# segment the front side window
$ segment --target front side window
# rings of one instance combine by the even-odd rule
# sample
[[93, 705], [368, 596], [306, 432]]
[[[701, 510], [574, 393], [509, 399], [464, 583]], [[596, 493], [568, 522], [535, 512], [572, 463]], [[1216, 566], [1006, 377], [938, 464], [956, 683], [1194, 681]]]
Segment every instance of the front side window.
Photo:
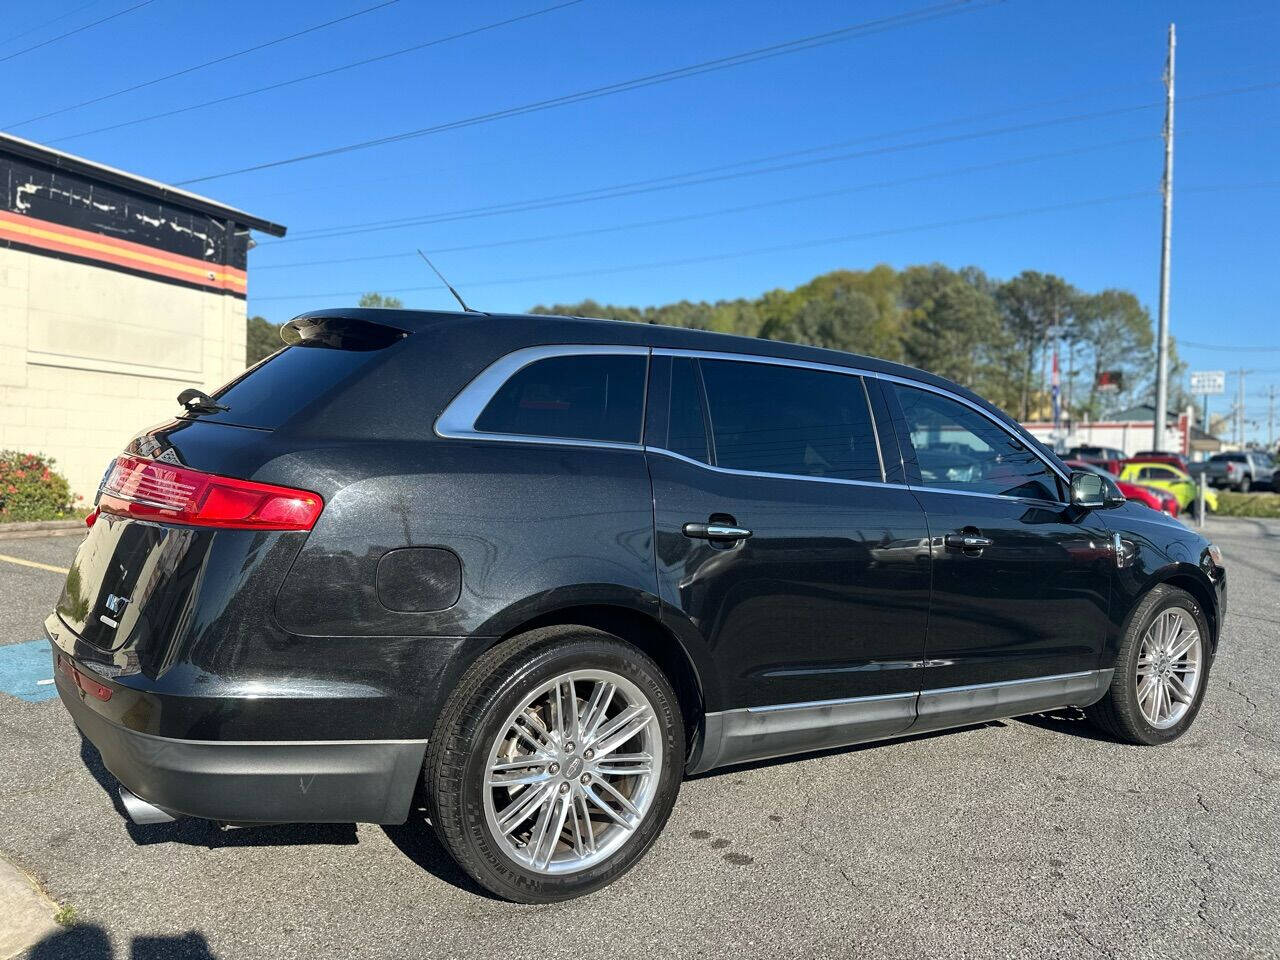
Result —
[[710, 417], [716, 466], [754, 472], [877, 482], [883, 479], [865, 390], [861, 377], [774, 364], [705, 359], [700, 361]]
[[516, 372], [499, 388], [475, 422], [475, 429], [482, 432], [564, 439], [628, 443], [639, 443], [641, 434], [647, 358], [640, 355], [591, 355], [563, 355], [535, 361]]
[[1062, 499], [1059, 481], [1046, 463], [1021, 440], [974, 409], [940, 394], [895, 383], [892, 388], [904, 413], [908, 433], [924, 485], [948, 489], [1057, 501]]

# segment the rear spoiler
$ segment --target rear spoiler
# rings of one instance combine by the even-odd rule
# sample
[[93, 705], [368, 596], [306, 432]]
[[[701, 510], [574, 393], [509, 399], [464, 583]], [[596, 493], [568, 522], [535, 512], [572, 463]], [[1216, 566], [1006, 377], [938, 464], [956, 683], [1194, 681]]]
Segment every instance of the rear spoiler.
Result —
[[409, 332], [400, 328], [363, 319], [323, 316], [304, 316], [293, 319], [282, 326], [280, 331], [281, 339], [289, 346], [315, 347], [346, 350], [369, 351], [382, 349], [408, 336]]

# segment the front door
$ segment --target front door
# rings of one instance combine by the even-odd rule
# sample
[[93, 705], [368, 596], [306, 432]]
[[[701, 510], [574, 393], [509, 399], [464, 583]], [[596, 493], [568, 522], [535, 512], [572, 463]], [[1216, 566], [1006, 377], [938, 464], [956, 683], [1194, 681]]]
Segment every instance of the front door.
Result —
[[1068, 505], [1064, 481], [1030, 445], [990, 415], [946, 393], [882, 380], [911, 488], [927, 513], [933, 553], [933, 586], [918, 729], [964, 720], [968, 708], [972, 719], [1010, 715], [1087, 698], [1103, 678], [1097, 673], [1106, 632], [1110, 582], [1115, 560], [1108, 531], [1096, 516]]
[[666, 366], [656, 356], [650, 396], [670, 416], [645, 437], [654, 492], [659, 589], [668, 615], [691, 625], [707, 646], [720, 686], [708, 696], [718, 708], [708, 720], [709, 739], [720, 738], [718, 764], [760, 758], [893, 735], [914, 723], [928, 605], [930, 556], [924, 512], [904, 484], [886, 483], [863, 377], [774, 362], [674, 356]]

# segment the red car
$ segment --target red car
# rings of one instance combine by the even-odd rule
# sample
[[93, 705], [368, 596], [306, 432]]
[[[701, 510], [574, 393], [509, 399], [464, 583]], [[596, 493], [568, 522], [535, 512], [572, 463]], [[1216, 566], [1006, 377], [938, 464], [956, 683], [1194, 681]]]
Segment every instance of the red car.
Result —
[[1064, 460], [1065, 464], [1072, 469], [1098, 473], [1115, 483], [1127, 499], [1139, 502], [1155, 510], [1168, 513], [1171, 517], [1177, 517], [1179, 513], [1178, 501], [1171, 493], [1157, 488], [1118, 480], [1115, 475], [1094, 464], [1079, 460]]
[[1185, 457], [1176, 453], [1153, 451], [1141, 451], [1131, 457], [1126, 458], [1130, 461], [1139, 461], [1145, 463], [1161, 463], [1174, 466], [1185, 473], [1190, 473], [1190, 465]]

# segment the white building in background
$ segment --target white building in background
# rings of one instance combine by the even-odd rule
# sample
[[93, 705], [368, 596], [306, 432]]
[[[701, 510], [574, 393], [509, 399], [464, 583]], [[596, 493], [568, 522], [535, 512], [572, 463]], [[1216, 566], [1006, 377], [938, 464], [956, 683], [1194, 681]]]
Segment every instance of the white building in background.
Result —
[[0, 447], [53, 456], [76, 492], [90, 497], [109, 462], [136, 431], [176, 413], [175, 395], [189, 385], [209, 390], [232, 378], [245, 367], [247, 260], [251, 229], [283, 237], [286, 228], [194, 194], [0, 133]]
[[[1082, 445], [1098, 446], [1119, 449], [1128, 457], [1152, 448], [1155, 416], [1152, 404], [1131, 407], [1106, 420], [1075, 422], [1058, 427], [1065, 439], [1058, 446], [1063, 450]], [[1168, 452], [1181, 453], [1192, 461], [1222, 449], [1222, 442], [1196, 425], [1194, 409], [1178, 414], [1170, 413], [1166, 420], [1162, 449]], [[1034, 421], [1022, 424], [1033, 436], [1050, 446], [1054, 446], [1054, 426], [1052, 422]]]

